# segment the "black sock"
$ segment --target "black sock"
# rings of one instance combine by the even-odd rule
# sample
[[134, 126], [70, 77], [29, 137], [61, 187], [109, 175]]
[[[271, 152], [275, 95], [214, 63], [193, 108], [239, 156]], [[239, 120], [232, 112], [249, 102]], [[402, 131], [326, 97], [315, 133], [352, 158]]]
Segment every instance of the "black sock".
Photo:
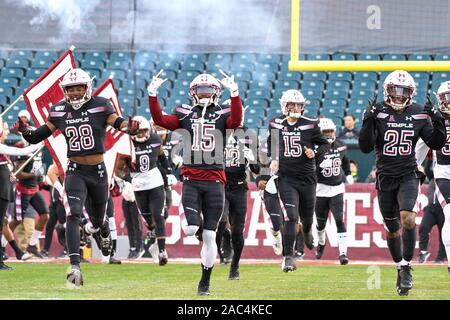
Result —
[[210, 281], [211, 274], [212, 272], [213, 266], [209, 268], [206, 267], [202, 264], [201, 263], [202, 269], [202, 276], [200, 281], [205, 284], [209, 285]]
[[115, 253], [117, 248], [117, 239], [113, 240], [112, 241], [112, 250], [110, 256], [114, 256]]
[[244, 235], [241, 233], [237, 234], [232, 234], [231, 237], [234, 253], [231, 265], [232, 268], [237, 268], [239, 265], [239, 263], [241, 255], [244, 245]]
[[401, 241], [400, 236], [396, 236], [398, 237], [391, 238], [387, 237], [387, 244], [392, 257], [395, 263], [401, 262], [402, 258]]
[[79, 252], [80, 246], [79, 217], [71, 215], [67, 217], [66, 229], [66, 239], [68, 252], [71, 265], [78, 265], [79, 267], [80, 261], [80, 257]]
[[286, 256], [292, 256], [293, 254], [293, 249], [296, 236], [296, 222], [292, 221], [287, 221], [284, 226], [283, 239], [283, 255]]
[[[3, 246], [0, 245], [0, 265], [4, 264], [3, 263]], [[0, 237], [1, 239], [1, 235], [0, 233]]]
[[402, 238], [403, 246], [403, 259], [407, 261], [411, 261], [413, 257], [414, 253], [415, 246], [416, 240], [416, 226], [415, 226], [411, 229], [409, 229], [403, 228]]
[[8, 242], [14, 251], [16, 255], [16, 257], [21, 255], [22, 253], [23, 255], [23, 251], [18, 247], [16, 241], [14, 240], [12, 240]]
[[161, 239], [157, 239], [158, 246], [159, 250], [159, 252], [163, 252], [165, 249], [165, 238], [159, 238]]

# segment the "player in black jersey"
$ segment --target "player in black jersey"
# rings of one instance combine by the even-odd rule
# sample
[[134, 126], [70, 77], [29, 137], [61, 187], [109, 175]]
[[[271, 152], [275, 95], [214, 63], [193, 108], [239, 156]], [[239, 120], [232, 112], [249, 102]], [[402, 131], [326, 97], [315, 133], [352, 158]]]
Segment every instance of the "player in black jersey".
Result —
[[136, 122], [126, 121], [117, 115], [112, 105], [108, 99], [92, 95], [92, 80], [83, 69], [73, 69], [66, 73], [60, 84], [65, 97], [62, 101], [51, 107], [46, 123], [37, 129], [32, 131], [19, 117], [16, 123], [18, 130], [29, 143], [35, 144], [51, 136], [56, 130], [60, 130], [66, 140], [67, 146], [67, 156], [69, 160], [64, 183], [66, 197], [68, 204], [66, 234], [67, 244], [71, 267], [67, 275], [68, 283], [78, 287], [83, 284], [83, 280], [79, 265], [80, 261], [79, 249], [80, 245], [79, 223], [86, 197], [91, 197], [91, 213], [90, 219], [96, 231], [95, 236], [99, 236], [103, 255], [109, 255], [111, 250], [111, 240], [108, 220], [105, 215], [109, 189], [108, 182], [108, 177], [103, 159], [106, 128], [108, 124], [117, 130], [125, 131], [131, 134], [135, 134], [138, 128]]
[[253, 152], [250, 148], [250, 145], [255, 144], [257, 140], [256, 133], [247, 131], [246, 127], [242, 125], [229, 136], [225, 148], [225, 170], [227, 182], [225, 189], [225, 210], [224, 215], [227, 214], [231, 230], [231, 241], [234, 254], [231, 262], [229, 274], [229, 280], [239, 280], [240, 276], [239, 271], [239, 263], [244, 244], [244, 231], [247, 209], [247, 195], [248, 191], [247, 178], [247, 166], [255, 174], [259, 174], [260, 170], [260, 166], [256, 163], [256, 158]]
[[316, 259], [321, 259], [325, 246], [325, 229], [329, 213], [331, 211], [335, 219], [337, 230], [339, 254], [339, 260], [341, 265], [346, 265], [348, 262], [346, 236], [346, 227], [344, 221], [344, 193], [345, 191], [344, 180], [349, 184], [353, 183], [353, 177], [351, 176], [349, 159], [346, 155], [347, 146], [339, 140], [336, 140], [336, 127], [332, 120], [327, 118], [321, 118], [319, 124], [320, 129], [331, 145], [329, 151], [325, 153], [323, 160], [319, 163], [317, 169], [318, 181], [316, 193], [316, 200], [315, 211], [317, 220], [318, 244], [316, 254]]
[[[430, 148], [436, 150], [442, 148], [446, 140], [446, 130], [444, 120], [441, 114], [432, 104], [428, 103], [424, 107], [414, 103], [413, 97], [416, 92], [416, 85], [414, 80], [407, 71], [397, 70], [387, 76], [383, 85], [384, 101], [378, 104], [375, 99], [370, 101], [364, 115], [359, 141], [360, 148], [364, 153], [368, 153], [375, 149], [377, 174], [376, 185], [379, 207], [384, 220], [387, 231], [387, 244], [398, 270], [397, 283], [397, 291], [399, 295], [408, 295], [409, 291], [413, 285], [411, 270], [411, 261], [413, 256], [416, 239], [415, 220], [417, 199], [421, 174], [418, 170], [415, 157], [415, 146], [420, 136]], [[404, 231], [400, 239], [400, 231], [401, 227]]]
[[[38, 184], [42, 179], [44, 175], [45, 169], [42, 163], [42, 153], [40, 153], [33, 158], [17, 176], [15, 210], [15, 214], [14, 218], [10, 223], [10, 229], [14, 232], [15, 228], [20, 224], [27, 209], [30, 205], [35, 209], [39, 216], [27, 247], [26, 251], [41, 259], [45, 257], [39, 252], [37, 244], [40, 236], [44, 229], [49, 218], [49, 209], [42, 194], [39, 189]], [[29, 158], [26, 156], [17, 156], [14, 162], [16, 170]]]
[[[150, 109], [153, 119], [156, 124], [173, 131], [178, 129], [183, 138], [183, 164], [180, 173], [183, 177], [182, 201], [187, 222], [187, 227], [183, 229], [188, 236], [199, 235], [204, 240], [201, 252], [202, 270], [202, 277], [198, 286], [198, 295], [209, 295], [210, 278], [215, 259], [217, 255], [217, 247], [215, 242], [217, 225], [223, 212], [225, 195], [224, 186], [226, 180], [223, 160], [226, 129], [235, 129], [240, 125], [242, 118], [242, 106], [237, 85], [232, 77], [226, 76], [221, 82], [209, 74], [202, 74], [193, 79], [190, 85], [189, 94], [194, 104], [177, 106], [172, 115], [163, 115], [157, 97], [157, 90], [165, 80], [159, 78], [160, 72], [152, 80], [148, 88]], [[222, 91], [221, 84], [231, 91], [231, 106], [222, 106], [218, 103]]]
[[283, 257], [282, 270], [287, 273], [296, 269], [293, 256], [293, 249], [296, 236], [297, 223], [300, 216], [305, 244], [310, 250], [314, 247], [311, 227], [313, 222], [317, 178], [316, 171], [315, 158], [321, 159], [330, 146], [327, 140], [320, 131], [317, 119], [310, 119], [303, 116], [305, 106], [307, 102], [299, 90], [286, 90], [280, 100], [281, 107], [283, 115], [272, 119], [269, 124], [268, 151], [273, 161], [278, 162], [278, 184], [280, 197], [284, 205], [288, 219], [284, 224], [283, 231]]

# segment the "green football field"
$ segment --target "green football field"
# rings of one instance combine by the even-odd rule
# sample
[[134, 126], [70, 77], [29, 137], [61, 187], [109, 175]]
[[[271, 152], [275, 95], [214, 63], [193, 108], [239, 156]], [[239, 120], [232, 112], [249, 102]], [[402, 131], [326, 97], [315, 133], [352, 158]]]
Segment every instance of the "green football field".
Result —
[[224, 300], [233, 299], [263, 300], [268, 299], [282, 300], [303, 299], [425, 299], [450, 299], [450, 278], [445, 265], [438, 266], [428, 265], [414, 266], [414, 287], [408, 297], [399, 297], [395, 290], [396, 272], [393, 266], [382, 266], [352, 265], [342, 266], [334, 264], [322, 265], [303, 263], [298, 264], [299, 268], [293, 273], [283, 273], [278, 264], [245, 264], [240, 267], [241, 279], [237, 281], [227, 280], [229, 266], [217, 265], [213, 271], [211, 286], [211, 297], [196, 297], [196, 290], [201, 271], [198, 264], [180, 264], [170, 263], [163, 267], [153, 264], [127, 264], [117, 265], [83, 264], [84, 285], [80, 290], [68, 289], [65, 282], [66, 264], [38, 263], [10, 263], [14, 270], [0, 272], [0, 299], [79, 299], [83, 300], [104, 299], [216, 299]]

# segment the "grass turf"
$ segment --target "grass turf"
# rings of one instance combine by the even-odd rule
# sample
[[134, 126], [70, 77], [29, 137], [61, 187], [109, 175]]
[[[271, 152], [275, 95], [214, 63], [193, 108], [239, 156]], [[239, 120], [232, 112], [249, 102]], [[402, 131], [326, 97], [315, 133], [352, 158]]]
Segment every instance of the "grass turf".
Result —
[[408, 297], [399, 297], [395, 290], [396, 272], [393, 266], [370, 267], [359, 265], [309, 265], [300, 263], [298, 269], [291, 273], [283, 273], [278, 264], [263, 264], [251, 265], [245, 264], [240, 267], [241, 281], [228, 281], [229, 266], [217, 265], [213, 270], [211, 282], [211, 297], [196, 297], [196, 292], [201, 270], [198, 264], [169, 264], [163, 267], [152, 264], [126, 264], [118, 265], [82, 264], [85, 285], [79, 290], [68, 289], [65, 282], [66, 264], [32, 263], [10, 263], [13, 271], [0, 271], [0, 299], [74, 299], [78, 300], [113, 299], [159, 299], [163, 300], [190, 299], [218, 299], [222, 300], [237, 299], [260, 300], [341, 299], [366, 299], [370, 300], [383, 299], [450, 299], [450, 277], [445, 266], [415, 266], [413, 271], [414, 287]]

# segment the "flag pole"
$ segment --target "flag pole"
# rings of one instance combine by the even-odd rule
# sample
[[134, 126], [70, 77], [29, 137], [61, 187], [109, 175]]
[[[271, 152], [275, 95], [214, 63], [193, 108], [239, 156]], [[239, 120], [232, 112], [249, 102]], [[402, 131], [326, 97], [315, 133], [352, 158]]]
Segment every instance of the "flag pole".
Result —
[[36, 155], [42, 151], [45, 146], [46, 145], [43, 145], [33, 153], [14, 173], [14, 175], [16, 175], [22, 171], [33, 159]]
[[0, 115], [0, 117], [3, 117], [8, 111], [22, 100], [23, 100], [23, 95], [20, 95], [16, 100], [11, 103]]

